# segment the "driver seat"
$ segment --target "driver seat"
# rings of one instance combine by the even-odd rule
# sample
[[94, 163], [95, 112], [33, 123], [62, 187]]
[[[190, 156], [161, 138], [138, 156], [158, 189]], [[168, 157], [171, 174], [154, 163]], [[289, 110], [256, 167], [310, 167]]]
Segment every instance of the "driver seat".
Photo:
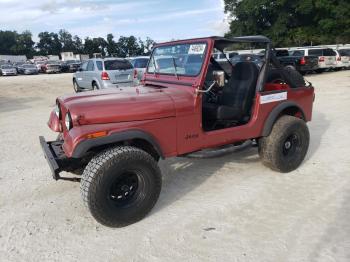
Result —
[[208, 113], [216, 120], [223, 121], [228, 120], [238, 122], [247, 122], [250, 117], [250, 113], [254, 98], [256, 89], [256, 84], [259, 72], [258, 68], [254, 63], [250, 62], [238, 62], [234, 67], [232, 71], [232, 75], [227, 84], [223, 89], [214, 112]]

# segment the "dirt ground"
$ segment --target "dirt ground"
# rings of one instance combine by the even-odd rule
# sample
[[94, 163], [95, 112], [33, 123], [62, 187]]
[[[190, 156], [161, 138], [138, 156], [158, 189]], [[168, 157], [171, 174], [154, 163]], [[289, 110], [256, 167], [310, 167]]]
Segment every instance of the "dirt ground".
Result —
[[2, 147], [0, 154], [0, 261], [208, 261], [350, 261], [350, 138], [350, 70], [307, 76], [316, 88], [316, 96], [313, 121], [309, 124], [311, 135], [311, 145], [305, 161], [300, 168], [291, 173], [282, 174], [271, 171], [260, 163], [256, 148], [251, 147], [212, 158], [175, 158], [160, 162], [164, 180], [162, 191], [158, 202], [150, 214], [139, 223], [120, 229], [110, 229], [95, 222], [83, 205], [80, 195], [78, 183], [53, 180], [39, 144], [38, 136], [43, 135], [48, 139], [53, 139], [57, 136], [45, 124], [54, 105], [56, 96], [72, 92], [71, 74], [6, 77], [0, 77], [0, 143]]

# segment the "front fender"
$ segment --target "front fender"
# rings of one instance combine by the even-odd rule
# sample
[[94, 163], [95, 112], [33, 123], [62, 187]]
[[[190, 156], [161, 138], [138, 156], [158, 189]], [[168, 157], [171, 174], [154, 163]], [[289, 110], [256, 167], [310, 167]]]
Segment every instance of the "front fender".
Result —
[[160, 156], [164, 159], [164, 155], [160, 147], [155, 138], [151, 135], [144, 131], [138, 130], [127, 130], [129, 131], [124, 131], [111, 134], [103, 137], [91, 139], [86, 139], [80, 142], [74, 149], [72, 155], [73, 158], [80, 158], [84, 156], [90, 149], [105, 145], [112, 144], [117, 144], [115, 143], [136, 139], [141, 139], [145, 140], [151, 144]]

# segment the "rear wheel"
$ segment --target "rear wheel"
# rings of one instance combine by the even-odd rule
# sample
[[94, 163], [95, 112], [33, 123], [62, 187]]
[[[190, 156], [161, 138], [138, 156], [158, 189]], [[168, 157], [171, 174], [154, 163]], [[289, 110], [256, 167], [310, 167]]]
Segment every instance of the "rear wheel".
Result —
[[106, 150], [91, 159], [83, 173], [80, 187], [83, 200], [89, 209], [93, 217], [102, 224], [111, 227], [122, 227], [136, 222], [142, 219], [154, 206], [160, 194], [162, 180], [160, 170], [156, 162], [151, 155], [140, 149], [128, 146], [119, 146], [114, 148]]
[[279, 118], [274, 125], [269, 136], [263, 137], [259, 140], [259, 154], [263, 164], [274, 170], [281, 172], [289, 172], [295, 170], [303, 161], [307, 152], [309, 144], [309, 132], [306, 123], [302, 120], [292, 116], [286, 115]]
[[95, 90], [99, 89], [99, 88], [96, 82], [93, 82], [92, 85], [92, 89]]

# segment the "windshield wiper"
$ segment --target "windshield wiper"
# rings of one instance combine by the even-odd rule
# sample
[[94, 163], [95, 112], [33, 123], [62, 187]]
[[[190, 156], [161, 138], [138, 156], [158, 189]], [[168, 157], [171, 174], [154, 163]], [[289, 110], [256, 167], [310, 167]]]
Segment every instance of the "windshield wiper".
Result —
[[176, 64], [175, 59], [173, 56], [172, 59], [175, 71], [175, 75], [177, 78], [178, 80], [179, 78], [177, 72], [177, 68]]

